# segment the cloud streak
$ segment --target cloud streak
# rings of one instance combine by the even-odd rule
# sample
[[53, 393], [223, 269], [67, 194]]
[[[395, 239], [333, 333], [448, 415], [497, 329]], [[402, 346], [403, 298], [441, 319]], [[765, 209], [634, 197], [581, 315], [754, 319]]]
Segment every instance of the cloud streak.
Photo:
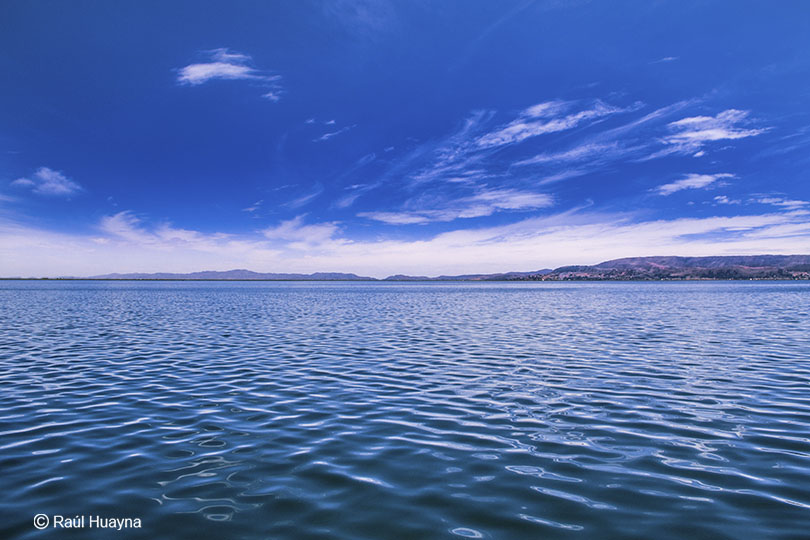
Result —
[[[328, 132], [314, 139], [313, 138], [313, 142], [321, 142], [326, 141], [330, 139], [346, 132], [356, 127], [356, 123], [355, 125], [346, 126], [342, 128], [332, 132]], [[334, 122], [331, 123], [334, 124]]]
[[810, 206], [810, 202], [802, 200], [792, 199], [786, 199], [782, 197], [767, 196], [765, 197], [760, 197], [752, 200], [751, 202], [775, 206], [791, 210], [802, 210]]
[[611, 106], [597, 100], [591, 108], [564, 115], [559, 114], [571, 108], [571, 102], [553, 101], [541, 103], [525, 109], [517, 118], [506, 125], [494, 131], [481, 136], [476, 142], [480, 148], [490, 148], [519, 143], [535, 136], [569, 130], [589, 121], [595, 121], [611, 115], [632, 110]]
[[689, 174], [685, 177], [674, 182], [662, 185], [656, 188], [657, 194], [666, 196], [685, 189], [698, 189], [705, 188], [724, 178], [732, 178], [734, 175], [726, 173], [718, 174]]
[[252, 58], [248, 55], [229, 51], [226, 47], [205, 52], [209, 61], [191, 64], [179, 69], [177, 79], [178, 83], [182, 85], [198, 86], [213, 80], [249, 80], [261, 83], [268, 90], [261, 96], [273, 102], [280, 100], [283, 90], [280, 84], [281, 76], [260, 71], [252, 66]]
[[367, 212], [358, 214], [359, 216], [393, 225], [416, 224], [427, 224], [433, 222], [447, 222], [462, 218], [472, 218], [489, 216], [499, 211], [524, 211], [548, 207], [553, 204], [553, 198], [546, 194], [506, 189], [494, 189], [482, 191], [474, 195], [457, 199], [451, 205], [441, 208], [425, 208], [417, 210], [392, 212]]
[[29, 189], [37, 194], [49, 196], [66, 197], [77, 193], [84, 190], [79, 184], [68, 178], [62, 173], [46, 167], [40, 167], [30, 178], [26, 177], [15, 179], [10, 185], [20, 188]]
[[668, 127], [672, 133], [663, 139], [665, 143], [671, 145], [677, 150], [683, 152], [697, 152], [708, 142], [727, 140], [735, 140], [755, 136], [765, 132], [767, 128], [753, 128], [745, 127], [751, 122], [748, 118], [750, 112], [734, 109], [729, 109], [714, 116], [700, 116], [688, 117], [669, 123]]

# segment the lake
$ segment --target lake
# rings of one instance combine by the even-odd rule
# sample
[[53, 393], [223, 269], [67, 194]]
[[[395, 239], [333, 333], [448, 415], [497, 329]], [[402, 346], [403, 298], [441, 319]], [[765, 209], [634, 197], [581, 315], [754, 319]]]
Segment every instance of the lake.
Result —
[[[810, 532], [810, 282], [555, 283], [196, 282], [0, 281], [0, 470], [2, 538], [211, 538], [336, 539], [471, 538], [798, 538]], [[56, 517], [138, 518], [141, 528], [62, 530], [54, 527]], [[34, 527], [36, 513], [50, 520], [43, 532]]]

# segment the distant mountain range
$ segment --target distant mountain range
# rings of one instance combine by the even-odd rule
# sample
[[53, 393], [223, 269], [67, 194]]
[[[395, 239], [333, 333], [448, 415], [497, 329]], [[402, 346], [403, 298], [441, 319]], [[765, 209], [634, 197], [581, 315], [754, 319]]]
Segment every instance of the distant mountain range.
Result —
[[374, 281], [376, 278], [359, 276], [351, 273], [318, 273], [308, 274], [286, 273], [260, 273], [242, 269], [224, 271], [204, 271], [189, 273], [133, 273], [121, 274], [117, 273], [94, 276], [87, 279], [116, 280], [275, 280], [279, 281], [288, 280], [317, 281]]
[[[599, 280], [689, 280], [810, 279], [810, 255], [752, 255], [746, 256], [684, 257], [668, 256], [642, 257], [616, 259], [589, 266], [566, 266], [555, 269], [545, 269], [529, 272], [514, 272], [490, 274], [472, 274], [433, 277], [401, 275], [388, 276], [382, 281], [576, 281]], [[260, 273], [242, 269], [225, 271], [205, 271], [189, 273], [118, 273], [93, 276], [89, 278], [61, 278], [69, 279], [126, 280], [257, 280], [281, 281], [285, 280], [308, 281], [380, 281], [375, 278], [348, 273], [315, 273], [309, 274], [287, 273]]]
[[[84, 279], [109, 280], [249, 280], [286, 281], [290, 280], [301, 281], [379, 281], [378, 279], [349, 273], [318, 273], [308, 274], [286, 273], [260, 273], [242, 269], [225, 271], [205, 271], [190, 273], [129, 273], [125, 274], [117, 273], [94, 276]], [[398, 275], [386, 277], [383, 281], [496, 281], [528, 279], [539, 275], [543, 275], [553, 270], [547, 269], [531, 272], [515, 272], [495, 274], [472, 274], [466, 275], [433, 277]], [[82, 279], [80, 278], [62, 278], [66, 279]]]

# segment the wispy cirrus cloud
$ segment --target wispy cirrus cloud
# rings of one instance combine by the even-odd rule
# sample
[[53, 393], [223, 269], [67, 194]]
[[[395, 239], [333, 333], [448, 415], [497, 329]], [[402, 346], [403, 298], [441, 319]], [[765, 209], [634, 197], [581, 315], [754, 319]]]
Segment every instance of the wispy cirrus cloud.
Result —
[[627, 107], [612, 106], [598, 99], [586, 104], [571, 101], [551, 100], [531, 106], [519, 112], [513, 120], [497, 125], [492, 125], [495, 113], [491, 111], [476, 111], [469, 116], [458, 131], [429, 148], [418, 157], [430, 159], [428, 164], [408, 177], [417, 184], [439, 180], [462, 181], [471, 177], [481, 179], [504, 175], [510, 165], [525, 164], [526, 160], [505, 161], [496, 158], [497, 154], [508, 147], [525, 144], [531, 139], [541, 135], [558, 133], [601, 121], [612, 115], [634, 111], [641, 106], [637, 103]]
[[155, 235], [149, 234], [140, 228], [140, 221], [131, 211], [123, 211], [116, 214], [102, 217], [99, 224], [99, 229], [104, 233], [112, 237], [139, 243], [144, 244], [149, 244], [160, 239]]
[[[659, 137], [653, 135], [660, 130], [660, 122], [695, 103], [691, 100], [686, 100], [656, 109], [640, 117], [629, 120], [620, 125], [595, 133], [590, 134], [574, 144], [555, 151], [547, 151], [516, 161], [513, 166], [531, 166], [545, 169], [558, 170], [552, 176], [560, 175], [565, 178], [582, 175], [571, 175], [566, 173], [573, 166], [583, 174], [600, 170], [608, 165], [624, 161], [640, 161], [652, 159], [671, 153], [670, 151], [656, 155], [664, 145]], [[637, 104], [634, 108], [641, 109], [641, 105]]]
[[545, 152], [526, 159], [516, 161], [513, 165], [518, 166], [554, 163], [555, 164], [579, 162], [592, 159], [603, 159], [619, 155], [624, 155], [636, 148], [627, 148], [622, 146], [616, 141], [608, 142], [588, 142], [572, 148], [563, 151], [553, 152]]
[[698, 189], [705, 188], [725, 178], [733, 178], [734, 175], [727, 173], [719, 173], [717, 174], [688, 174], [683, 178], [674, 182], [658, 186], [655, 190], [658, 194], [666, 196], [685, 189]]
[[551, 101], [538, 104], [524, 110], [516, 119], [501, 127], [480, 137], [476, 142], [479, 147], [484, 148], [498, 147], [522, 142], [530, 138], [540, 135], [569, 130], [589, 121], [595, 121], [611, 115], [632, 110], [633, 108], [622, 108], [609, 105], [598, 99], [590, 108], [567, 114], [561, 114], [570, 109], [573, 103], [562, 101]]
[[668, 127], [672, 133], [664, 138], [663, 142], [670, 145], [675, 149], [682, 152], [697, 152], [708, 142], [740, 139], [755, 136], [765, 132], [768, 128], [758, 128], [748, 127], [751, 122], [748, 118], [750, 112], [736, 109], [729, 109], [714, 116], [700, 116], [688, 117], [669, 123]]
[[281, 76], [259, 70], [252, 65], [252, 57], [246, 54], [232, 52], [225, 47], [204, 52], [207, 57], [207, 61], [188, 65], [178, 70], [177, 82], [184, 85], [197, 86], [213, 80], [250, 80], [261, 84], [266, 90], [262, 97], [274, 102], [278, 101], [281, 97], [283, 90], [280, 84]]
[[[491, 189], [480, 191], [474, 195], [453, 200], [448, 205], [446, 201], [435, 201], [433, 205], [423, 208], [387, 212], [383, 211], [359, 213], [358, 216], [390, 224], [398, 225], [409, 224], [425, 224], [433, 222], [447, 222], [462, 218], [472, 218], [489, 216], [498, 211], [523, 211], [549, 207], [553, 204], [553, 198], [547, 194], [509, 189]], [[419, 200], [406, 204], [406, 208], [419, 205]]]
[[[356, 123], [336, 130], [334, 131], [325, 133], [322, 135], [313, 139], [313, 142], [321, 142], [326, 141], [332, 138], [342, 134], [356, 127]], [[330, 122], [325, 125], [333, 125], [334, 121]]]
[[52, 196], [69, 196], [84, 190], [79, 184], [65, 176], [63, 173], [46, 167], [41, 167], [30, 177], [23, 177], [15, 180], [10, 184], [16, 187], [29, 189], [37, 194]]
[[[407, 199], [400, 207], [370, 210], [357, 214], [363, 217], [392, 224], [418, 224], [492, 215], [497, 212], [537, 210], [551, 206], [553, 199], [550, 195], [538, 192], [533, 186], [558, 181], [571, 176], [570, 172], [538, 175], [532, 171], [511, 170], [516, 159], [502, 157], [504, 151], [525, 153], [530, 140], [540, 135], [563, 132], [579, 126], [592, 125], [610, 116], [635, 110], [641, 106], [637, 103], [626, 107], [612, 106], [600, 100], [585, 102], [550, 100], [525, 108], [510, 120], [497, 122], [495, 111], [474, 111], [460, 125], [456, 131], [440, 139], [426, 142], [413, 148], [392, 164], [378, 181], [362, 188], [362, 193], [385, 185], [390, 190], [404, 191]], [[344, 205], [352, 204], [356, 198], [355, 194], [342, 198]], [[593, 153], [604, 148], [588, 150]]]
[[802, 210], [810, 207], [810, 202], [796, 199], [787, 199], [783, 197], [769, 196], [763, 196], [752, 199], [751, 202], [779, 207], [789, 210]]
[[[350, 206], [360, 197], [364, 194], [374, 189], [383, 182], [378, 180], [374, 182], [354, 184], [349, 185], [344, 188], [348, 193], [343, 195], [333, 202], [333, 206], [337, 208], [346, 208]], [[336, 182], [340, 182], [344, 180], [352, 178], [360, 171], [374, 162], [377, 158], [376, 153], [372, 152], [364, 155], [355, 161], [353, 165], [336, 177]]]
[[262, 97], [268, 100], [273, 102], [277, 102], [281, 99], [283, 92], [280, 88], [271, 90], [263, 94], [262, 93]]
[[[690, 101], [679, 102], [653, 111], [617, 126], [593, 134], [593, 126], [621, 114], [631, 114], [643, 108], [643, 104], [638, 102], [625, 106], [612, 105], [598, 99], [590, 102], [577, 102], [558, 100], [545, 101], [524, 109], [513, 120], [493, 126], [494, 111], [476, 111], [469, 116], [458, 131], [442, 140], [428, 143], [412, 152], [406, 159], [412, 172], [406, 174], [406, 178], [415, 185], [439, 181], [491, 181], [494, 177], [513, 182], [517, 179], [532, 179], [532, 182], [551, 183], [583, 175], [622, 159], [639, 159], [664, 146], [662, 142], [650, 138], [648, 131], [663, 120], [690, 105]], [[590, 131], [576, 145], [536, 153], [539, 144], [531, 141], [539, 135], [561, 135], [572, 129], [589, 125]], [[553, 138], [545, 139], [541, 147], [554, 147], [558, 143]], [[506, 158], [501, 153], [507, 149], [515, 157]]]
[[678, 154], [689, 154], [700, 157], [706, 154], [708, 144], [716, 141], [733, 140], [756, 136], [768, 131], [768, 127], [753, 127], [749, 111], [729, 109], [714, 116], [694, 116], [668, 122], [663, 126], [661, 122], [686, 108], [695, 104], [695, 100], [679, 102], [656, 110], [630, 122], [589, 136], [572, 146], [552, 152], [548, 151], [515, 162], [514, 166], [530, 166], [552, 168], [569, 167], [573, 164], [581, 169], [597, 170], [609, 164], [624, 161], [648, 161]]
[[284, 206], [295, 209], [300, 208], [306, 205], [315, 199], [324, 192], [324, 188], [322, 185], [319, 184], [314, 186], [312, 190], [289, 201], [284, 204]]
[[249, 206], [242, 209], [242, 211], [250, 213], [253, 213], [259, 210], [264, 201], [262, 200], [258, 200]]
[[[702, 104], [698, 99], [681, 101], [638, 114], [645, 106], [637, 101], [627, 104], [613, 104], [601, 99], [570, 101], [556, 99], [539, 102], [506, 118], [494, 111], [474, 111], [452, 132], [441, 138], [425, 141], [392, 160], [376, 181], [366, 183], [337, 202], [338, 207], [350, 206], [362, 194], [385, 186], [390, 199], [405, 201], [385, 208], [363, 209], [359, 216], [394, 224], [421, 224], [513, 210], [496, 204], [481, 206], [473, 199], [482, 191], [494, 189], [537, 193], [537, 188], [576, 178], [606, 173], [621, 167], [640, 167], [647, 161], [686, 154], [704, 155], [713, 151], [711, 142], [736, 140], [761, 134], [769, 129], [752, 120], [748, 111], [728, 109], [714, 115], [688, 115], [683, 112]], [[725, 175], [696, 172], [664, 185], [648, 187], [652, 191], [666, 196], [685, 189], [698, 189], [720, 184]], [[543, 210], [547, 205], [525, 205], [524, 210]]]

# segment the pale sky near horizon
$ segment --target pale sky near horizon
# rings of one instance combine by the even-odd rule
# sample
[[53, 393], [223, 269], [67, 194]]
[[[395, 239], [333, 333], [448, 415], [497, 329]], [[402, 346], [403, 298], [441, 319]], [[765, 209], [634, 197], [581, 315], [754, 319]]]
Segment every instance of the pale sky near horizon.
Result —
[[182, 272], [244, 268], [261, 272], [349, 272], [380, 277], [398, 273], [428, 275], [532, 270], [630, 256], [810, 253], [810, 4], [803, 2], [671, 1], [572, 2], [540, 1], [131, 2], [11, 0], [0, 5], [0, 276], [84, 276], [115, 272]]

